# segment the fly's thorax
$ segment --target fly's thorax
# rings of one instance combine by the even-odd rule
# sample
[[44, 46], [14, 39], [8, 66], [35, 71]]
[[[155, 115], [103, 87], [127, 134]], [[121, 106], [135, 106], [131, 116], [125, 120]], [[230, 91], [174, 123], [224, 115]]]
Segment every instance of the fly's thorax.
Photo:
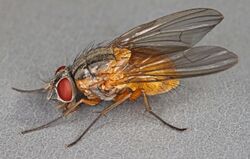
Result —
[[85, 78], [87, 76], [95, 74], [95, 70], [109, 62], [110, 60], [114, 60], [115, 59], [114, 55], [113, 50], [112, 48], [108, 48], [102, 47], [104, 48], [98, 48], [87, 51], [89, 52], [84, 52], [79, 56], [76, 59], [71, 67], [72, 73], [74, 77], [76, 80]]
[[[123, 88], [118, 83], [122, 81], [124, 76], [123, 72], [128, 65], [128, 62], [131, 55], [130, 51], [126, 49], [113, 48], [106, 49], [108, 48], [101, 48], [94, 50], [87, 55], [84, 59], [85, 63], [82, 62], [83, 65], [76, 70], [74, 75], [78, 89], [85, 95], [89, 98], [96, 96], [103, 100], [112, 100], [116, 95], [119, 90]], [[112, 54], [112, 58], [109, 58], [109, 54], [113, 53]]]

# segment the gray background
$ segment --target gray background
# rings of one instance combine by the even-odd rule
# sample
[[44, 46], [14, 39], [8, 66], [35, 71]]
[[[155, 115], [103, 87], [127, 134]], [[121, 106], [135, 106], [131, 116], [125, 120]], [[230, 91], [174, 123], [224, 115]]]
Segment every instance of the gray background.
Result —
[[[209, 0], [205, 1], [197, 0], [143, 0], [130, 0], [126, 1], [106, 0], [85, 1], [51, 0], [38, 1], [30, 0], [0, 0], [0, 109], [0, 158], [26, 158], [56, 158], [60, 159], [97, 158], [245, 158], [250, 158], [250, 109], [249, 105], [250, 97], [250, 58], [249, 54], [250, 32], [249, 0]], [[54, 108], [53, 103], [48, 103], [43, 95], [39, 94], [30, 95], [17, 93], [11, 90], [11, 86], [23, 88], [38, 88], [42, 83], [39, 79], [46, 79], [54, 74], [54, 69], [63, 64], [69, 64], [77, 54], [90, 42], [94, 40], [98, 42], [105, 40], [110, 40], [134, 26], [173, 12], [196, 7], [210, 7], [221, 11], [225, 17], [224, 21], [203, 39], [199, 44], [219, 45], [237, 53], [240, 59], [240, 63], [232, 69], [216, 75], [183, 80], [182, 85], [176, 91], [149, 98], [156, 113], [169, 122], [177, 126], [190, 128], [187, 132], [180, 133], [163, 126], [159, 121], [144, 113], [141, 99], [134, 103], [128, 102], [112, 112], [105, 118], [101, 119], [85, 137], [84, 139], [72, 148], [67, 149], [63, 146], [71, 141], [97, 116], [90, 111], [98, 110], [109, 103], [104, 103], [100, 106], [95, 108], [85, 108], [63, 121], [48, 129], [23, 136], [19, 132], [24, 129], [39, 125], [56, 117], [60, 112]]]

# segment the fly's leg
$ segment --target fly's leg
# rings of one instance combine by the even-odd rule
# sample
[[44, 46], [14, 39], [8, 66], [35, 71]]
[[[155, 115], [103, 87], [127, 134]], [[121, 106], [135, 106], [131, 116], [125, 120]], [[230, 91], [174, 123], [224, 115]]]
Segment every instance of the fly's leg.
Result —
[[64, 113], [65, 117], [66, 116], [71, 113], [75, 111], [80, 104], [85, 104], [89, 106], [93, 106], [98, 104], [102, 101], [98, 98], [94, 99], [89, 100], [91, 99], [85, 99], [84, 98], [80, 99], [77, 103], [70, 104], [66, 107], [68, 108]]
[[164, 124], [168, 126], [173, 129], [177, 130], [178, 131], [184, 131], [188, 129], [186, 128], [179, 128], [174, 126], [170, 124], [165, 121], [160, 117], [152, 111], [152, 107], [150, 105], [148, 101], [148, 99], [145, 93], [143, 91], [144, 103], [144, 104], [146, 111], [153, 115], [153, 116], [159, 120]]
[[[37, 127], [22, 131], [21, 133], [24, 134], [31, 133], [29, 132], [37, 131], [42, 129], [47, 128], [52, 124], [56, 122], [64, 117], [64, 115], [62, 115], [49, 122]], [[67, 109], [68, 104], [60, 104], [56, 106], [56, 108], [61, 109]]]
[[76, 110], [79, 105], [83, 103], [89, 105], [95, 105], [99, 103], [100, 103], [100, 99], [96, 99], [90, 100], [86, 99], [82, 99], [80, 100], [76, 103], [74, 102], [69, 104], [65, 104], [57, 105], [56, 107], [59, 109], [64, 109], [64, 111], [63, 115], [62, 115], [47, 123], [37, 127], [22, 131], [22, 132], [20, 133], [25, 134], [35, 131], [40, 130], [46, 128], [47, 128], [52, 124], [56, 122], [60, 119], [61, 119], [65, 116], [66, 116]]
[[53, 120], [43, 125], [33, 128], [20, 132], [23, 134], [25, 134], [36, 131], [49, 127], [50, 125], [54, 123], [60, 119], [64, 118], [63, 117], [63, 115], [60, 116]]
[[118, 106], [125, 101], [130, 97], [131, 93], [127, 93], [120, 95], [118, 99], [117, 97], [118, 101], [117, 99], [116, 102], [111, 105], [104, 108], [96, 118], [92, 122], [83, 132], [76, 140], [71, 143], [67, 145], [66, 146], [66, 147], [70, 147], [74, 145], [79, 141], [81, 140], [81, 139], [89, 130], [102, 116], [106, 116], [106, 114]]
[[137, 89], [131, 94], [130, 99], [130, 101], [136, 101], [142, 94], [142, 90], [141, 89]]

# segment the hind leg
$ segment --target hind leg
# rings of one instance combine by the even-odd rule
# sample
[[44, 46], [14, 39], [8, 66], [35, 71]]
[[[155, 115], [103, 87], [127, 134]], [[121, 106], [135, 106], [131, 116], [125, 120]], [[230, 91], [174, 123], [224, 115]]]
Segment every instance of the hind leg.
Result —
[[152, 111], [152, 107], [150, 105], [148, 101], [148, 99], [145, 93], [143, 92], [142, 92], [144, 99], [144, 104], [146, 111], [153, 115], [153, 116], [159, 120], [165, 125], [169, 126], [169, 127], [178, 131], [184, 131], [188, 128], [179, 128], [174, 126], [170, 124], [165, 121], [160, 117]]

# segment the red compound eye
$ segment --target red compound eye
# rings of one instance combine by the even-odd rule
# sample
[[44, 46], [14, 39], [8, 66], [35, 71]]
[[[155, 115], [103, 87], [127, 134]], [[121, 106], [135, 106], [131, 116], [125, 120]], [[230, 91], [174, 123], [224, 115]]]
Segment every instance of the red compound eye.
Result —
[[72, 87], [71, 83], [68, 78], [64, 78], [60, 80], [57, 86], [57, 89], [58, 95], [62, 100], [66, 101], [70, 101], [72, 98]]
[[55, 73], [56, 74], [60, 71], [65, 69], [67, 67], [63, 65], [64, 66], [60, 66], [59, 69], [58, 67]]

